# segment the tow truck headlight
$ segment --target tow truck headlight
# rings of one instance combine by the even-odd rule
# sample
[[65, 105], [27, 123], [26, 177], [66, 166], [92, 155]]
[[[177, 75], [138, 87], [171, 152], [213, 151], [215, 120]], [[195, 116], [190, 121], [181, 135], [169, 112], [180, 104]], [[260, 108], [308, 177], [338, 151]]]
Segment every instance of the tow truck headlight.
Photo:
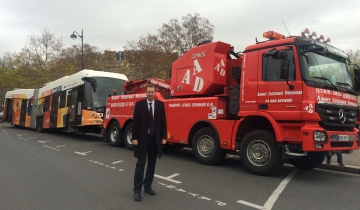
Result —
[[325, 142], [327, 141], [326, 134], [324, 131], [314, 131], [313, 136], [315, 142]]

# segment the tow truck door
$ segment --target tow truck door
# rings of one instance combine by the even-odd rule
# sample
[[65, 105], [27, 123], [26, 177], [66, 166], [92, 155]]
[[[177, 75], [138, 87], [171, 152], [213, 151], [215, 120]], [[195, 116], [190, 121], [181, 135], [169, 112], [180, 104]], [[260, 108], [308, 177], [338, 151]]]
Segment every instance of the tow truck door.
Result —
[[300, 71], [297, 64], [297, 54], [293, 47], [285, 47], [283, 46], [276, 48], [276, 50], [286, 52], [286, 58], [289, 62], [288, 79], [288, 85], [286, 81], [284, 72], [281, 72], [284, 59], [265, 55], [267, 51], [274, 50], [274, 48], [264, 50], [259, 52], [258, 89], [257, 95], [258, 109], [259, 112], [263, 111], [268, 113], [276, 120], [288, 120], [301, 119], [302, 86]]

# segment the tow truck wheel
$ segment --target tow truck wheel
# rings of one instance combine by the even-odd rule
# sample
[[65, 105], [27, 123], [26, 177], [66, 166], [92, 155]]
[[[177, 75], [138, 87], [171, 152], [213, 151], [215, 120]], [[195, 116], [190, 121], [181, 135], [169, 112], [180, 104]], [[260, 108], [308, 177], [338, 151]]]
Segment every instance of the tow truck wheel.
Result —
[[325, 159], [325, 154], [321, 153], [317, 153], [310, 156], [300, 157], [299, 157], [296, 159], [289, 159], [289, 163], [290, 163], [294, 166], [300, 169], [310, 170], [314, 168], [315, 168], [321, 164], [322, 164]]
[[270, 175], [276, 172], [282, 167], [284, 163], [282, 159], [281, 148], [277, 146], [276, 138], [274, 134], [270, 132], [262, 130], [257, 130], [249, 133], [244, 137], [241, 143], [240, 152], [240, 159], [243, 165], [249, 171], [254, 174], [261, 175]]
[[133, 148], [132, 139], [132, 130], [133, 124], [131, 121], [126, 127], [124, 134], [124, 142], [127, 149], [131, 150], [135, 149]]
[[109, 142], [111, 145], [112, 146], [116, 147], [123, 146], [122, 136], [122, 132], [118, 123], [117, 122], [113, 122], [110, 126], [110, 127], [108, 131], [109, 132], [107, 136], [109, 138]]
[[193, 154], [198, 161], [203, 164], [211, 165], [216, 164], [223, 160], [224, 159], [226, 155], [226, 151], [221, 149], [219, 141], [213, 129], [209, 128], [203, 128], [196, 132], [192, 144], [192, 150]]

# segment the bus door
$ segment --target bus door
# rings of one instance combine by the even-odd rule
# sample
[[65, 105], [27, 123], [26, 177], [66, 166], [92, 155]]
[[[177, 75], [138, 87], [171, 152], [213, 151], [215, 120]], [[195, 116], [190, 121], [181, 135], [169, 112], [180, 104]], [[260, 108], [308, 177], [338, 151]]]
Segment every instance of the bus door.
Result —
[[3, 115], [4, 113], [3, 119], [8, 122], [12, 122], [12, 99], [6, 99], [5, 109]]
[[69, 109], [68, 121], [67, 122], [67, 127], [73, 127], [75, 126], [76, 112], [77, 91], [76, 89], [71, 89], [67, 90], [67, 105]]
[[21, 126], [25, 126], [26, 116], [27, 112], [27, 108], [28, 102], [30, 100], [24, 99], [22, 99], [21, 102], [20, 116], [20, 120], [19, 125]]
[[52, 96], [51, 104], [50, 119], [50, 128], [56, 128], [57, 126], [57, 116], [59, 105], [59, 100], [60, 96], [59, 93], [54, 93]]

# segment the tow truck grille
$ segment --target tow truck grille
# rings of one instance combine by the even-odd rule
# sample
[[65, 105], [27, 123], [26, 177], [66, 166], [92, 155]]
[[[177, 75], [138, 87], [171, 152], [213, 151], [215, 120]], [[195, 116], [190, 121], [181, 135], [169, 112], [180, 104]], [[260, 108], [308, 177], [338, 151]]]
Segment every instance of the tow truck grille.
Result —
[[357, 109], [352, 107], [349, 107], [341, 105], [319, 104], [317, 104], [315, 108], [316, 111], [320, 116], [322, 120], [323, 121], [319, 124], [324, 128], [330, 130], [335, 130], [352, 131], [352, 128], [355, 127], [356, 120], [357, 116]]

